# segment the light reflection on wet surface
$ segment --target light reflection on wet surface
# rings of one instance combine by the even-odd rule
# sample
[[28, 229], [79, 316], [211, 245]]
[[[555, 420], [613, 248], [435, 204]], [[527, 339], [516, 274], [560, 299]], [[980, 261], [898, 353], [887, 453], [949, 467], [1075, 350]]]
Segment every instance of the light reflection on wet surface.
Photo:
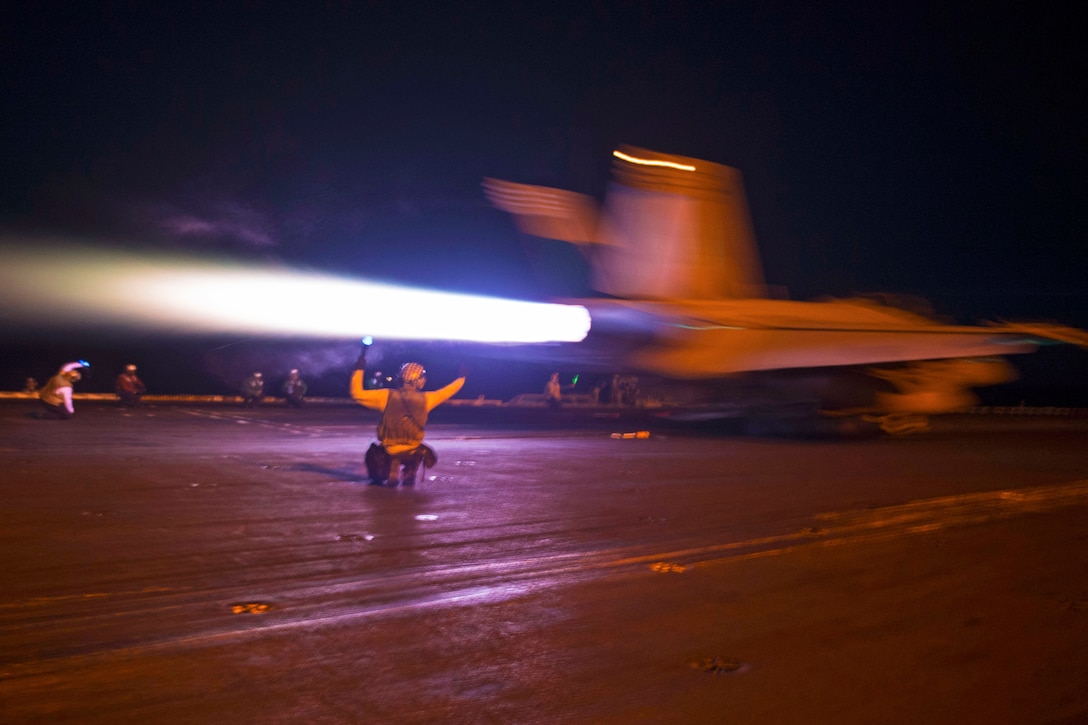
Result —
[[[297, 416], [261, 411], [258, 425], [236, 426], [225, 411], [222, 420], [160, 408], [152, 423], [103, 409], [71, 422], [62, 438], [41, 435], [43, 422], [0, 416], [12, 452], [4, 452], [2, 582], [6, 596], [0, 610], [0, 696], [24, 722], [58, 713], [79, 721], [110, 722], [125, 714], [177, 722], [179, 701], [205, 722], [231, 715], [271, 721], [310, 710], [330, 721], [467, 721], [486, 710], [505, 722], [631, 722], [676, 717], [695, 723], [726, 711], [753, 722], [771, 705], [815, 717], [851, 711], [858, 722], [889, 705], [917, 714], [886, 682], [917, 684], [919, 661], [956, 697], [975, 703], [962, 669], [924, 649], [926, 641], [986, 666], [970, 669], [989, 686], [1002, 684], [1010, 646], [1022, 654], [1016, 677], [1054, 662], [1083, 663], [1083, 593], [1073, 583], [1086, 555], [1082, 528], [1088, 485], [1082, 430], [926, 436], [912, 441], [813, 442], [677, 433], [616, 442], [608, 429], [514, 433], [436, 425], [429, 437], [441, 456], [433, 478], [407, 490], [366, 486], [359, 470], [372, 425], [351, 429], [347, 412], [309, 411]], [[1043, 702], [1083, 703], [1079, 681], [1028, 678]], [[834, 695], [844, 674], [868, 686], [865, 703]], [[961, 611], [976, 624], [966, 630], [946, 612]], [[123, 694], [144, 692], [142, 705]]]

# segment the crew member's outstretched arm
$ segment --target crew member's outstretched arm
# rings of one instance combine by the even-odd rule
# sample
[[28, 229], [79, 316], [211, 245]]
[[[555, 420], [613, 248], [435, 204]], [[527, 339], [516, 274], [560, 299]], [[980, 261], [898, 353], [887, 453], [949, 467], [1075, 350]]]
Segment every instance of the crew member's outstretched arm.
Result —
[[351, 396], [355, 402], [366, 407], [381, 411], [385, 409], [389, 394], [389, 389], [366, 390], [364, 387], [366, 356], [369, 345], [365, 338], [355, 365], [355, 369], [352, 375], [350, 386]]
[[431, 410], [455, 395], [463, 386], [465, 382], [465, 377], [461, 376], [442, 388], [434, 391], [430, 391], [425, 393], [426, 398], [427, 410]]

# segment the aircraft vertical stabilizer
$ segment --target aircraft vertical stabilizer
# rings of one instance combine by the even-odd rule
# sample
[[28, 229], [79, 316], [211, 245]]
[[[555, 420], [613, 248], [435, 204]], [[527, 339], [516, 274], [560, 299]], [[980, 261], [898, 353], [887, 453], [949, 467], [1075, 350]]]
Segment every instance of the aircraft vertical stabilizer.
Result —
[[613, 180], [608, 190], [593, 257], [593, 285], [598, 291], [618, 297], [633, 299], [711, 300], [766, 297], [766, 289], [740, 172], [733, 168], [700, 160], [624, 146], [614, 154]]

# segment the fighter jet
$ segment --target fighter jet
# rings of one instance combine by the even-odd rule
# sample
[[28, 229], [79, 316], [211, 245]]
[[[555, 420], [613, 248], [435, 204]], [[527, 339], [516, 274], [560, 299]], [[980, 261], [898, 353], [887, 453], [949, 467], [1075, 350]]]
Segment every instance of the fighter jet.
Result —
[[667, 400], [677, 416], [739, 418], [761, 431], [880, 429], [895, 434], [927, 429], [929, 416], [961, 410], [976, 403], [973, 388], [1008, 382], [1018, 375], [1005, 356], [1032, 352], [1045, 340], [1088, 346], [1088, 333], [1061, 325], [997, 323], [968, 326], [944, 323], [923, 307], [892, 296], [807, 302], [778, 298], [765, 282], [739, 170], [707, 161], [623, 146], [614, 152], [613, 175], [602, 206], [584, 194], [485, 178], [484, 191], [494, 206], [511, 214], [523, 233], [577, 244], [587, 257], [597, 298], [567, 300], [589, 309], [593, 327], [586, 342], [557, 351], [571, 366], [623, 373], [667, 385], [655, 389], [658, 402]]

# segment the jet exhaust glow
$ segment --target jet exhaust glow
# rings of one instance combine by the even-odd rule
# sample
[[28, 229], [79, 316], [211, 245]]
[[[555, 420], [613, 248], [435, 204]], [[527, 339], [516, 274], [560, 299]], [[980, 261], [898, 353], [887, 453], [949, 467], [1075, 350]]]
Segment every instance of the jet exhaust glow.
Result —
[[24, 247], [5, 251], [0, 266], [0, 308], [3, 320], [49, 326], [88, 323], [168, 331], [245, 333], [326, 338], [368, 335], [390, 339], [447, 340], [505, 343], [577, 342], [585, 338], [591, 325], [588, 311], [582, 306], [521, 301], [419, 289], [277, 267], [250, 267], [231, 262], [110, 252], [79, 247], [51, 248], [48, 253]]

